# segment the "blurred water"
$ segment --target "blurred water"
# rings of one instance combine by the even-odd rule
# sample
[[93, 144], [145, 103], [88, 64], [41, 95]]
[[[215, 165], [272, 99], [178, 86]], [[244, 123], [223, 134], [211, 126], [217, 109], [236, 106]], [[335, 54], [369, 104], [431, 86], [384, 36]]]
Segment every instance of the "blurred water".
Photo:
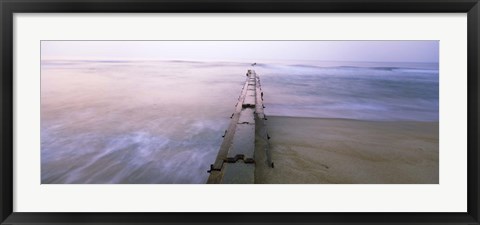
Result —
[[439, 89], [438, 64], [398, 63], [352, 63], [346, 62], [314, 63], [310, 64], [282, 65], [260, 64], [256, 70], [261, 76], [264, 84], [262, 88], [266, 95], [264, 102], [268, 107], [264, 110], [267, 115], [302, 117], [339, 118], [384, 121], [438, 121]]
[[[42, 183], [206, 183], [208, 166], [213, 163], [222, 140], [221, 136], [228, 125], [229, 119], [241, 90], [250, 63], [169, 61], [42, 61], [41, 90], [41, 173]], [[393, 120], [438, 121], [438, 65], [420, 64], [309, 62], [297, 62], [260, 63], [254, 68], [261, 77], [267, 115], [288, 116], [344, 118], [374, 120]]]

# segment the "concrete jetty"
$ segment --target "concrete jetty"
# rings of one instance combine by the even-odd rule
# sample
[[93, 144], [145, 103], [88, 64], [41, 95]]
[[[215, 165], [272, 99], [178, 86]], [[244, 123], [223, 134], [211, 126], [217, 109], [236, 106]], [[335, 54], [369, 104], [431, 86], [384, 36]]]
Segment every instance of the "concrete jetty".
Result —
[[[231, 117], [231, 122], [224, 134], [224, 140], [221, 145], [215, 162], [211, 164], [209, 172], [210, 174], [207, 183], [212, 184], [253, 184], [255, 171], [255, 152], [256, 154], [255, 145], [256, 130], [260, 130], [259, 135], [267, 142], [266, 149], [263, 149], [266, 155], [267, 164], [273, 168], [273, 164], [268, 147], [268, 135], [264, 121], [266, 118], [264, 113], [263, 94], [261, 87], [260, 80], [254, 70], [248, 70], [246, 81], [237, 102], [235, 106], [235, 110]], [[256, 129], [259, 125], [263, 129]]]

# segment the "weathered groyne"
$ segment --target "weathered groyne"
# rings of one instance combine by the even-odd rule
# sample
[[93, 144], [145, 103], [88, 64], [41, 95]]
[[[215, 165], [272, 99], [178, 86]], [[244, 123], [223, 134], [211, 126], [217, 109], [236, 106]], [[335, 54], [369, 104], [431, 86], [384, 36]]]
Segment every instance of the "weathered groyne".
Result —
[[210, 173], [207, 183], [213, 184], [217, 183], [248, 184], [253, 184], [255, 180], [255, 164], [256, 166], [255, 157], [256, 152], [255, 145], [255, 139], [256, 135], [260, 136], [262, 140], [266, 142], [266, 148], [262, 150], [266, 155], [267, 163], [271, 168], [274, 165], [271, 159], [268, 141], [269, 138], [264, 121], [266, 118], [264, 113], [263, 94], [261, 87], [260, 80], [254, 70], [248, 70], [247, 74], [247, 78], [237, 102], [235, 106], [235, 110], [231, 117], [231, 122], [228, 128], [223, 135], [224, 139], [220, 147], [216, 160], [210, 167], [209, 173]]

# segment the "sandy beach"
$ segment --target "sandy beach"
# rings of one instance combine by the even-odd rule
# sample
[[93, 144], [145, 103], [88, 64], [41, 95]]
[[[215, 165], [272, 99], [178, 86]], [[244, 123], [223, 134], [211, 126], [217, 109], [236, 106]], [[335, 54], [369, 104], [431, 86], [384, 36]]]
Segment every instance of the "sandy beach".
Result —
[[[339, 119], [327, 119], [284, 117], [276, 117], [270, 116], [266, 122], [270, 137], [271, 153], [275, 168], [271, 169], [266, 166], [264, 152], [255, 155], [257, 164], [255, 174], [255, 183], [298, 184], [322, 184], [326, 183], [337, 184], [435, 184], [439, 182], [439, 147], [438, 122], [385, 122]], [[264, 141], [257, 136], [257, 149], [262, 149]]]

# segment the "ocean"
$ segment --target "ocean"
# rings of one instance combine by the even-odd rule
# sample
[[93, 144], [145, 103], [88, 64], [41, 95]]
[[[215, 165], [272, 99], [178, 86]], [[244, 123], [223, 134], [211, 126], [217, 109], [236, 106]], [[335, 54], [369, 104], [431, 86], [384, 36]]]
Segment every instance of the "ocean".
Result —
[[[214, 161], [222, 141], [223, 132], [227, 128], [237, 100], [245, 80], [245, 75], [252, 62], [183, 61], [179, 60], [164, 61], [76, 60], [65, 61], [43, 60], [41, 66], [41, 184], [176, 184], [205, 183], [208, 177], [207, 169]], [[279, 61], [275, 62], [260, 62], [253, 68], [260, 77], [264, 96], [265, 112], [267, 116], [309, 117], [314, 118], [337, 118], [374, 121], [438, 121], [439, 91], [439, 77], [438, 64], [419, 63]]]

